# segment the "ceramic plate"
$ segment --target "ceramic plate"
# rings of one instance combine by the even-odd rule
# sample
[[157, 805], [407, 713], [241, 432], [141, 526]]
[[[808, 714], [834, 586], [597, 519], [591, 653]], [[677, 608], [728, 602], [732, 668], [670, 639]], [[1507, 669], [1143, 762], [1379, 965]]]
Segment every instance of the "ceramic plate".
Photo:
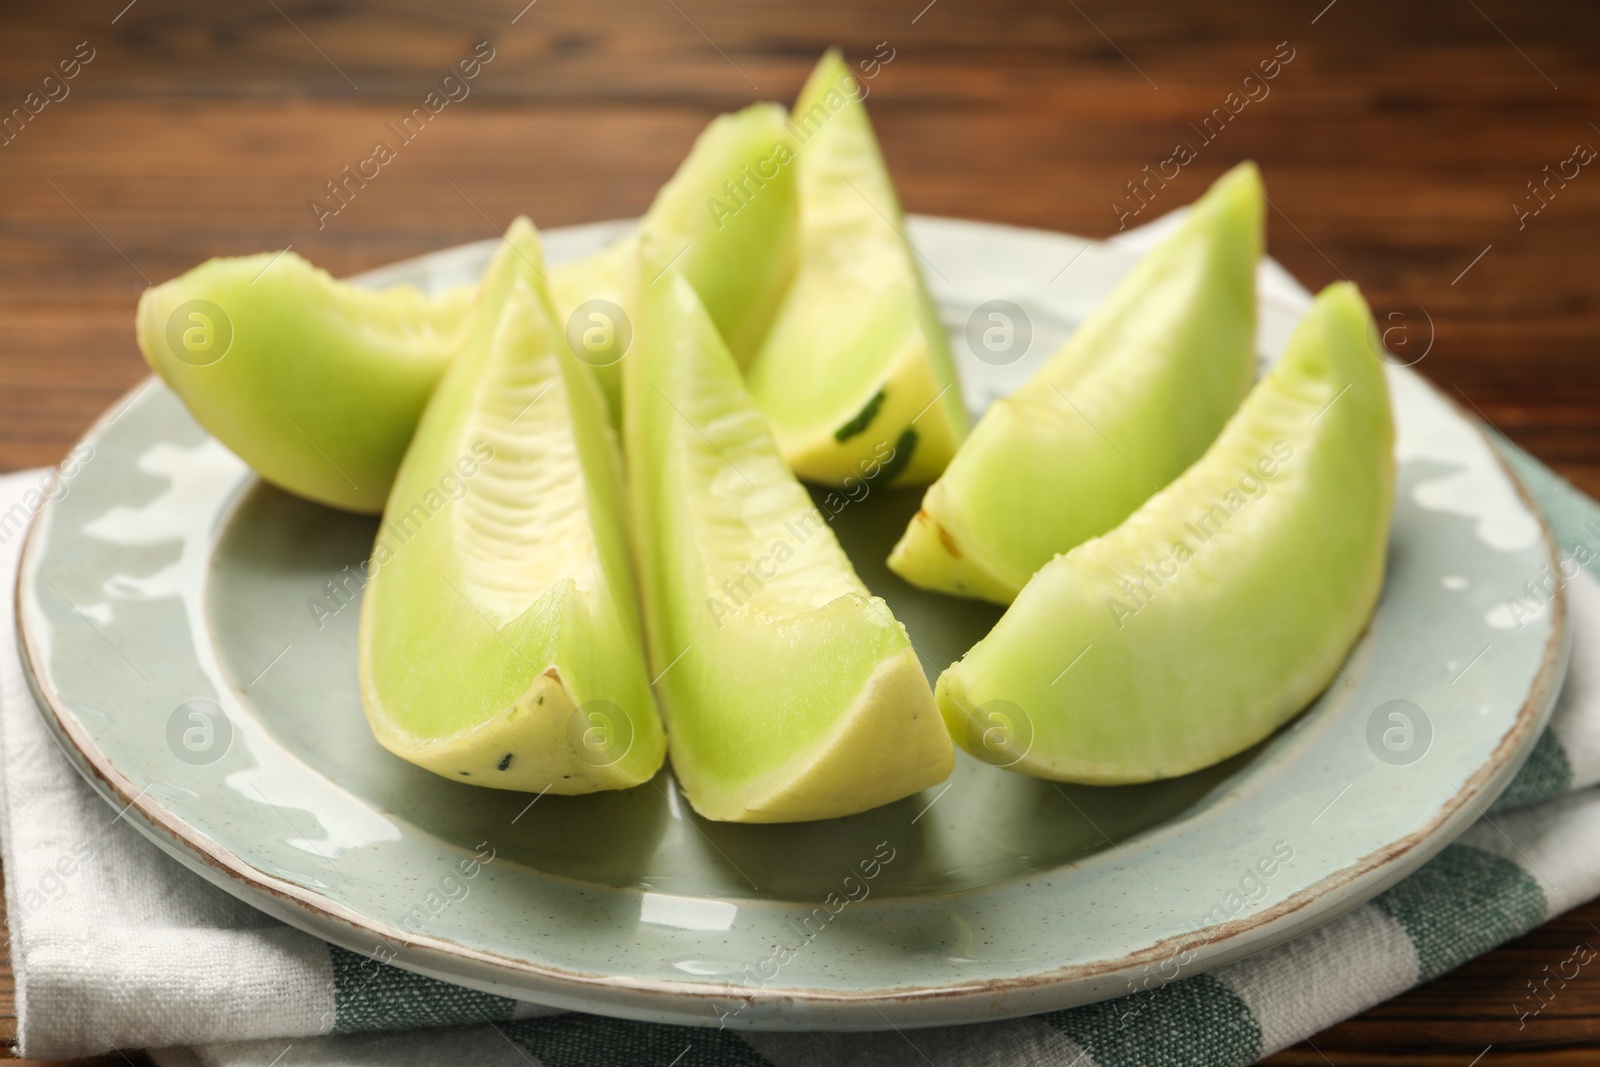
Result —
[[[1387, 585], [1373, 621], [1333, 688], [1283, 731], [1222, 765], [1178, 780], [1116, 789], [1064, 786], [1011, 774], [960, 755], [948, 784], [851, 819], [786, 826], [718, 825], [693, 817], [667, 773], [630, 792], [542, 799], [453, 783], [404, 763], [377, 746], [364, 723], [356, 682], [357, 566], [369, 552], [377, 523], [305, 503], [264, 484], [194, 423], [167, 389], [150, 382], [110, 410], [86, 437], [94, 452], [32, 528], [17, 595], [25, 657], [45, 716], [86, 778], [152, 840], [211, 881], [272, 915], [349, 949], [471, 987], [558, 1006], [649, 1020], [759, 1028], [870, 1029], [964, 1022], [1053, 1009], [1122, 994], [1150, 971], [1193, 973], [1278, 943], [1356, 906], [1421, 864], [1485, 809], [1519, 766], [1551, 706], [1565, 666], [1561, 612], [1513, 625], [1502, 605], [1554, 558], [1542, 524], [1478, 430], [1411, 371], [1392, 369], [1400, 467]], [[969, 404], [975, 412], [1025, 378], [1129, 268], [1129, 254], [1070, 237], [962, 222], [916, 218], [910, 228], [958, 352]], [[921, 494], [876, 491], [841, 510], [832, 523], [870, 588], [886, 597], [927, 662], [949, 664], [988, 630], [998, 610], [910, 590], [881, 565]], [[363, 280], [441, 286], [475, 277], [493, 246], [479, 243], [390, 267]], [[586, 254], [620, 230], [610, 223], [546, 233], [550, 261]], [[1279, 351], [1302, 305], [1279, 299], [1262, 305], [1262, 358]], [[982, 344], [991, 317], [1014, 303], [1010, 349], [998, 358]]]

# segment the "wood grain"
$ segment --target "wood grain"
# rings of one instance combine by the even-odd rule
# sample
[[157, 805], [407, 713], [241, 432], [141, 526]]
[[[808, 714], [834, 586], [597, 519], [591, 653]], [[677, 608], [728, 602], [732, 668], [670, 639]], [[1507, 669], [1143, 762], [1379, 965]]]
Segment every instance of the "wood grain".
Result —
[[[1133, 222], [1193, 199], [1224, 168], [1246, 155], [1261, 163], [1272, 204], [1269, 250], [1313, 289], [1344, 276], [1362, 285], [1397, 351], [1422, 358], [1418, 369], [1587, 492], [1600, 496], [1600, 303], [1600, 176], [1585, 168], [1520, 225], [1514, 203], [1536, 206], [1528, 187], [1584, 142], [1600, 147], [1600, 7], [1576, 2], [1478, 0], [1192, 3], [1035, 3], [658, 0], [643, 2], [287, 0], [215, 6], [163, 0], [8, 5], [0, 17], [0, 116], [86, 41], [95, 58], [0, 153], [0, 471], [54, 462], [104, 407], [145, 375], [130, 334], [137, 293], [211, 255], [292, 247], [339, 274], [489, 235], [522, 211], [546, 226], [639, 214], [710, 116], [762, 97], [788, 101], [823, 48], [838, 43], [853, 60], [890, 48], [895, 56], [871, 82], [870, 109], [908, 210], [1104, 236], [1114, 233], [1127, 187], [1188, 141], [1198, 153]], [[1275, 1058], [1274, 1064], [1466, 1063], [1491, 1045], [1481, 1062], [1590, 1063], [1600, 1054], [1600, 979], [1587, 971], [1522, 1026], [1511, 1006], [1528, 980], [1596, 932], [1600, 909], [1592, 905]], [[464, 99], [450, 104], [336, 215], [319, 227], [309, 203], [485, 40], [495, 51]], [[1294, 57], [1209, 143], [1193, 129], [1284, 42]]]

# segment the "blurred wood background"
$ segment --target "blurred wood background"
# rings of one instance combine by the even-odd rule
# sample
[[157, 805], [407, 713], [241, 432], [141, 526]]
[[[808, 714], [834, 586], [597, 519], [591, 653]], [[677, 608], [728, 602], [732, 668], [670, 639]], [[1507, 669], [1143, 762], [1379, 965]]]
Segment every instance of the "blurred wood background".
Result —
[[[1588, 493], [1600, 496], [1600, 174], [1549, 180], [1581, 145], [1600, 146], [1600, 7], [1556, 0], [1286, 0], [1227, 3], [766, 0], [762, 2], [517, 0], [252, 0], [216, 5], [168, 0], [8, 5], [0, 13], [0, 114], [16, 107], [65, 61], [80, 60], [78, 72], [32, 120], [0, 136], [0, 471], [55, 462], [101, 410], [146, 374], [131, 337], [138, 292], [211, 256], [291, 247], [339, 275], [494, 233], [523, 211], [544, 227], [639, 214], [711, 116], [760, 98], [789, 102], [822, 49], [838, 43], [853, 61], [893, 52], [871, 84], [870, 109], [907, 209], [1106, 237], [1135, 205], [1126, 188], [1188, 141], [1199, 153], [1132, 223], [1185, 203], [1240, 157], [1261, 163], [1270, 197], [1269, 250], [1313, 290], [1344, 276], [1362, 285], [1397, 354]], [[1529, 979], [1595, 933], [1600, 907], [1590, 906], [1275, 1058], [1273, 1064], [1594, 1063], [1600, 1056], [1600, 976], [1586, 972], [1525, 1025], [1513, 1008]], [[357, 162], [483, 41], [494, 54], [475, 79], [335, 215], [319, 220], [310, 204]], [[1209, 144], [1193, 130], [1265, 60], [1293, 55]]]

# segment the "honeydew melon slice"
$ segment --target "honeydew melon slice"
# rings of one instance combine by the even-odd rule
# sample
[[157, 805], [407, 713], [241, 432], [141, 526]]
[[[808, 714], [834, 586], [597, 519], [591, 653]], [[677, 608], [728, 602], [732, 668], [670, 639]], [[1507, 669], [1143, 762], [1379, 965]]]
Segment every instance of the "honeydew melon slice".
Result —
[[528, 220], [518, 219], [488, 268], [466, 341], [431, 399], [398, 474], [378, 537], [362, 607], [358, 666], [364, 706], [374, 735], [389, 751], [438, 774], [472, 785], [567, 794], [631, 787], [652, 777], [664, 758], [665, 742], [645, 667], [626, 532], [620, 456], [597, 385], [568, 349], [542, 283], [538, 237]]
[[641, 280], [652, 281], [661, 269], [675, 266], [687, 278], [739, 366], [746, 368], [767, 330], [793, 275], [797, 240], [797, 184], [793, 164], [795, 147], [782, 106], [762, 102], [714, 119], [697, 139], [687, 158], [657, 195], [641, 227], [650, 235], [659, 268]]
[[1095, 784], [1129, 783], [1180, 775], [1213, 764], [1258, 742], [1293, 716], [1329, 684], [1368, 621], [1382, 584], [1394, 486], [1393, 427], [1380, 347], [1369, 310], [1354, 286], [1342, 282], [1325, 290], [1293, 334], [1280, 364], [1258, 384], [1206, 455], [1112, 532], [1061, 555], [1034, 576], [990, 633], [938, 679], [937, 698], [953, 737], [980, 757], [1038, 777]]
[[890, 568], [917, 586], [1006, 604], [1051, 557], [1113, 528], [1206, 451], [1248, 390], [1254, 373], [1255, 273], [1262, 246], [1263, 198], [1255, 165], [1245, 162], [1227, 173], [1198, 201], [1180, 229], [1147, 255], [1027, 384], [990, 407], [934, 486], [889, 558]]
[[179, 395], [197, 421], [271, 483], [298, 495], [348, 511], [380, 512], [420, 415], [455, 346], [472, 301], [469, 287], [430, 297], [407, 285], [374, 292], [342, 282], [288, 251], [209, 260], [179, 277], [144, 291], [136, 315], [136, 341], [148, 365]]
[[904, 216], [865, 109], [864, 94], [837, 50], [830, 50], [817, 65], [793, 108], [792, 127], [799, 146], [799, 260], [794, 282], [749, 372], [750, 388], [792, 469], [803, 479], [829, 486], [879, 480], [895, 485], [925, 485], [941, 473], [969, 429], [945, 333], [922, 283], [916, 257], [903, 234]]
[[630, 304], [638, 236], [631, 233], [587, 257], [556, 266], [548, 275], [553, 306], [567, 333], [571, 351], [591, 368], [592, 375], [604, 394], [609, 417], [614, 426], [620, 426], [621, 386], [621, 362], [632, 342], [632, 321], [626, 308]]
[[[673, 177], [661, 188], [641, 224], [664, 253], [662, 264], [675, 266], [690, 281], [741, 367], [747, 365], [767, 330], [793, 274], [797, 239], [797, 184], [793, 163], [795, 146], [780, 105], [760, 103], [714, 119], [700, 135]], [[626, 318], [639, 235], [629, 234], [587, 258], [557, 267], [551, 277], [552, 294], [563, 323], [577, 312], [575, 353], [595, 368], [615, 420], [620, 410], [620, 368], [632, 322], [608, 322], [608, 309], [584, 306], [599, 299], [621, 308]], [[595, 343], [585, 348], [585, 335]]]
[[625, 439], [651, 662], [668, 725], [672, 765], [690, 803], [706, 819], [741, 822], [786, 822], [846, 816], [904, 797], [948, 776], [954, 756], [918, 658], [902, 628], [881, 599], [870, 596], [807, 493], [789, 470], [718, 332], [687, 281], [671, 270], [640, 290], [636, 352], [624, 363]]

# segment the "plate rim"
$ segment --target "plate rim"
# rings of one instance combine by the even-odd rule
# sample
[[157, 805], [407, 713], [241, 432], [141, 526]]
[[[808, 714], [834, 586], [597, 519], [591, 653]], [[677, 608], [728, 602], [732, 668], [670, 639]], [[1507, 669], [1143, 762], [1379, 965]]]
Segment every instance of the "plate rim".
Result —
[[[12, 606], [25, 677], [42, 719], [75, 768], [107, 803], [123, 812], [144, 837], [219, 888], [302, 931], [360, 954], [379, 944], [399, 948], [393, 965], [456, 985], [577, 1010], [683, 1025], [689, 1012], [709, 1026], [717, 1014], [703, 1009], [732, 1000], [776, 1008], [771, 1014], [743, 1012], [723, 1020], [731, 1029], [865, 1030], [1019, 1017], [1063, 1004], [984, 1005], [987, 999], [1014, 994], [1041, 1000], [1064, 985], [1098, 980], [1097, 993], [1069, 1000], [1073, 1005], [1117, 997], [1121, 978], [1158, 962], [1197, 952], [1186, 976], [1209, 970], [1336, 919], [1410, 874], [1457, 837], [1492, 803], [1525, 761], [1564, 684], [1570, 641], [1566, 592], [1558, 586], [1552, 601], [1551, 630], [1531, 685], [1512, 723], [1491, 754], [1421, 827], [1304, 887], [1264, 911], [1162, 939], [1117, 958], [1054, 967], [1024, 975], [936, 984], [928, 982], [844, 993], [811, 988], [606, 975], [508, 956], [434, 935], [412, 933], [261, 869], [196, 829], [144, 789], [138, 791], [92, 740], [51, 684], [40, 646], [23, 606], [34, 591], [30, 574], [55, 500], [49, 499], [31, 521], [22, 545]], [[1543, 554], [1552, 565], [1559, 559], [1554, 534], [1526, 485], [1469, 412], [1422, 374], [1396, 366], [1428, 389], [1478, 435], [1538, 526]], [[100, 434], [158, 379], [151, 374], [108, 407], [79, 438], [79, 443]], [[910, 216], [915, 219], [1065, 238], [1116, 251], [1108, 242], [1047, 230], [963, 219]], [[900, 1014], [892, 1021], [876, 1007], [922, 1009], [950, 1002], [969, 1002], [972, 1008], [941, 1018]], [[871, 1017], [804, 1018], [805, 1009], [857, 1009], [872, 1006]], [[486, 242], [470, 242], [376, 268], [380, 272]], [[1270, 944], [1238, 942], [1244, 934], [1272, 931]], [[626, 220], [602, 220], [561, 230], [623, 225]], [[462, 963], [481, 969], [479, 974], [461, 974]]]

